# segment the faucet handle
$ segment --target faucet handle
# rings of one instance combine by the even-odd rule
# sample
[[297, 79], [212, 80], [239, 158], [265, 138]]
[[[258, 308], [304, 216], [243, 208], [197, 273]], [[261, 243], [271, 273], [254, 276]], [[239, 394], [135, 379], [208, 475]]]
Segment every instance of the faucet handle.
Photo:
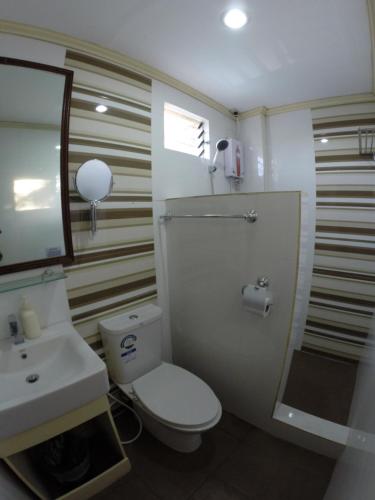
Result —
[[14, 336], [18, 334], [18, 324], [16, 316], [14, 314], [10, 314], [9, 316], [8, 314], [8, 322], [10, 330], [12, 336]]

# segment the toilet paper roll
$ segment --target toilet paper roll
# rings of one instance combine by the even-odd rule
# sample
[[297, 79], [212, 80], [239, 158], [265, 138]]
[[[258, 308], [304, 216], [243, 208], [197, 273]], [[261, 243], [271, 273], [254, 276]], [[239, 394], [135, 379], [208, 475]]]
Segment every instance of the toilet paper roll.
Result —
[[242, 288], [242, 299], [244, 308], [248, 311], [258, 315], [264, 318], [270, 314], [271, 305], [273, 304], [273, 296], [271, 292], [266, 288], [255, 285], [250, 284]]

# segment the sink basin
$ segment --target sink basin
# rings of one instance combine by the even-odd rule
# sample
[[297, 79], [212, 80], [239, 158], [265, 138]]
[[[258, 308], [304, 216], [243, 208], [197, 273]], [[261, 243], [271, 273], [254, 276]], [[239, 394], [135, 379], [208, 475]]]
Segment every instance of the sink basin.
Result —
[[41, 424], [66, 413], [102, 396], [108, 392], [109, 384], [106, 366], [103, 362], [76, 331], [69, 322], [62, 322], [43, 330], [42, 336], [36, 339], [28, 340], [18, 345], [11, 345], [9, 341], [0, 347], [0, 439], [4, 439]]

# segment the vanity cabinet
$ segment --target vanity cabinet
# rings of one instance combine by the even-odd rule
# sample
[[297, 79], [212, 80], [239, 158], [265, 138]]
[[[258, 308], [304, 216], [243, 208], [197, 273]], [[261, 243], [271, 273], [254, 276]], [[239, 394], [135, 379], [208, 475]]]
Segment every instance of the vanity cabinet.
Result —
[[[84, 500], [99, 492], [131, 470], [130, 463], [121, 445], [118, 433], [111, 414], [107, 396], [102, 397], [60, 417], [0, 442], [0, 456], [8, 465], [23, 483], [39, 498], [43, 500]], [[42, 443], [73, 429], [85, 434], [87, 440], [90, 456], [90, 465], [82, 480], [74, 483], [61, 483], [51, 475], [43, 471], [33, 458], [37, 447]]]

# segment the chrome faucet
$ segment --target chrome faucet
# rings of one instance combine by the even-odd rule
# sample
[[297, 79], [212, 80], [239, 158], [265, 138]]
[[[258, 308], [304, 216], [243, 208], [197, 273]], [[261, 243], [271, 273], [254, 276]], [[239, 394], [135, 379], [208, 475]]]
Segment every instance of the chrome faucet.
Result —
[[19, 332], [18, 323], [15, 315], [13, 314], [12, 314], [8, 316], [8, 322], [10, 330], [11, 335], [14, 339], [14, 344], [16, 345], [20, 344], [24, 342], [24, 338], [22, 334]]

